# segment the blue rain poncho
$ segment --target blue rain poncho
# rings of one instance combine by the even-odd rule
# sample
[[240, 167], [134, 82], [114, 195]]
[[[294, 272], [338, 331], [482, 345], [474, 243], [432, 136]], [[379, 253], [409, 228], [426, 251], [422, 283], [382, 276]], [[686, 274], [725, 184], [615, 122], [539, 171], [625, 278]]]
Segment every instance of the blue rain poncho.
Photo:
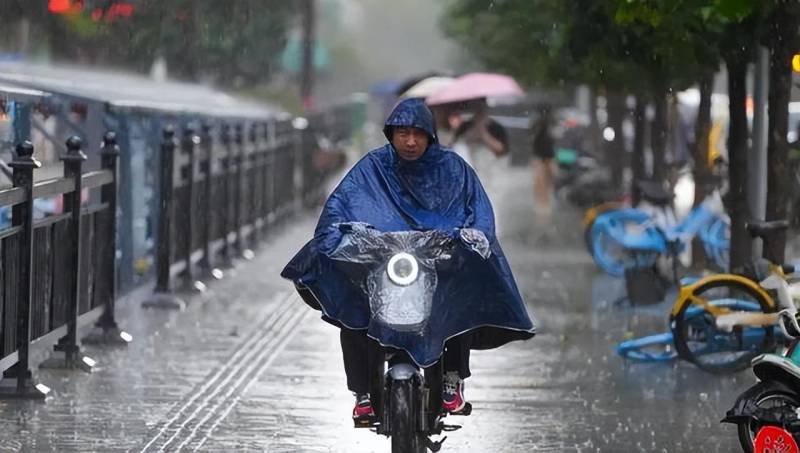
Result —
[[[368, 335], [384, 345], [406, 350], [420, 366], [429, 366], [439, 358], [447, 339], [465, 332], [472, 332], [472, 349], [491, 349], [511, 341], [532, 338], [535, 330], [506, 259], [496, 238], [492, 206], [473, 169], [453, 152], [438, 145], [432, 114], [421, 100], [409, 99], [397, 105], [386, 121], [384, 132], [390, 141], [393, 127], [415, 127], [428, 132], [430, 143], [424, 154], [414, 162], [401, 159], [390, 144], [371, 151], [353, 166], [326, 201], [313, 237], [284, 268], [281, 275], [293, 281], [306, 302], [323, 313], [323, 319], [337, 326], [352, 329], [367, 329]], [[416, 254], [425, 277], [421, 283], [429, 293], [428, 321], [411, 330], [385, 324], [375, 317], [375, 282], [386, 273], [386, 260], [399, 250]], [[448, 248], [443, 241], [453, 243], [454, 247]]]

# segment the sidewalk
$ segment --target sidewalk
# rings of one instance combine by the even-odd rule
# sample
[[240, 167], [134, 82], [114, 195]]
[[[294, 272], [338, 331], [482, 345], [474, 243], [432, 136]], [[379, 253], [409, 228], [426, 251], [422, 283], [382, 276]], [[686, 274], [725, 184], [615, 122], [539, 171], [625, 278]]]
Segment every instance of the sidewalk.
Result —
[[[318, 319], [318, 314], [302, 303], [292, 290], [290, 283], [277, 277], [282, 267], [312, 234], [317, 214], [309, 213], [271, 235], [252, 262], [243, 261], [222, 280], [209, 284], [208, 292], [188, 297], [188, 308], [183, 312], [144, 310], [139, 304], [149, 293], [148, 289], [139, 290], [118, 303], [118, 323], [135, 338], [127, 348], [105, 348], [85, 347], [85, 353], [99, 362], [92, 374], [71, 371], [35, 370], [36, 380], [53, 388], [47, 402], [0, 402], [0, 451], [176, 451], [181, 449], [211, 451], [386, 451], [387, 441], [367, 431], [353, 431], [349, 417], [353, 397], [347, 392], [341, 362], [337, 329]], [[31, 363], [38, 363], [49, 355], [50, 345], [34, 345]], [[470, 389], [471, 397], [480, 399], [481, 388]], [[476, 374], [482, 374], [484, 365], [476, 365]]]
[[[337, 329], [319, 320], [319, 315], [302, 303], [277, 273], [291, 256], [311, 236], [317, 215], [309, 212], [270, 236], [251, 262], [243, 262], [223, 280], [209, 284], [209, 291], [191, 298], [184, 313], [142, 310], [146, 290], [119, 304], [118, 323], [135, 337], [127, 348], [85, 349], [99, 364], [94, 373], [38, 371], [35, 378], [54, 389], [48, 402], [0, 402], [0, 451], [77, 451], [344, 452], [389, 452], [389, 441], [369, 431], [353, 429], [349, 418], [353, 400], [346, 388]], [[496, 350], [473, 352], [472, 377], [467, 381], [466, 394], [476, 409], [470, 417], [449, 419], [449, 423], [463, 424], [463, 429], [449, 434], [442, 452], [533, 452], [736, 451], [736, 429], [717, 423], [736, 394], [753, 382], [751, 373], [721, 377], [708, 375], [687, 364], [637, 367], [624, 364], [613, 352], [613, 346], [632, 325], [662, 329], [666, 313], [614, 309], [601, 294], [619, 285], [598, 274], [583, 246], [579, 212], [565, 205], [558, 208], [555, 227], [545, 241], [533, 227], [531, 178], [528, 167], [501, 169], [502, 179], [488, 185], [501, 228], [500, 239], [524, 297], [537, 321], [538, 335], [530, 341], [513, 343]], [[47, 349], [36, 347], [34, 363], [47, 356]]]
[[[290, 292], [291, 286], [277, 277], [285, 259], [305, 241], [313, 227], [313, 219], [306, 217], [276, 233], [251, 263], [243, 261], [221, 281], [210, 284], [208, 292], [188, 298], [188, 308], [183, 312], [144, 310], [139, 304], [150, 293], [147, 289], [135, 292], [118, 304], [118, 323], [135, 338], [127, 348], [105, 348], [85, 347], [85, 353], [99, 362], [93, 373], [44, 370], [34, 372], [37, 381], [53, 389], [47, 402], [0, 402], [0, 451], [139, 451], [153, 439], [152, 447], [171, 438], [178, 421], [193, 429], [210, 427], [209, 420], [216, 423], [225, 406], [240, 397], [244, 388], [260, 371], [255, 366], [268, 366], [293, 332], [287, 331], [312, 313]], [[32, 363], [38, 363], [49, 355], [49, 348], [36, 344], [32, 351]], [[169, 436], [156, 436], [163, 429]]]

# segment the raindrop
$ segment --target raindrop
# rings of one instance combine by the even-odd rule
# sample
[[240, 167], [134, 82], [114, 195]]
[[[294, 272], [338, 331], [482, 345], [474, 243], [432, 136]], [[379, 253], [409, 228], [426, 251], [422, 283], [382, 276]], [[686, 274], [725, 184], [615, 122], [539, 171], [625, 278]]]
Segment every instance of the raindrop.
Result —
[[699, 398], [700, 396], [700, 401], [705, 402], [707, 402], [709, 397], [707, 393], [703, 392], [704, 393], [700, 393]]

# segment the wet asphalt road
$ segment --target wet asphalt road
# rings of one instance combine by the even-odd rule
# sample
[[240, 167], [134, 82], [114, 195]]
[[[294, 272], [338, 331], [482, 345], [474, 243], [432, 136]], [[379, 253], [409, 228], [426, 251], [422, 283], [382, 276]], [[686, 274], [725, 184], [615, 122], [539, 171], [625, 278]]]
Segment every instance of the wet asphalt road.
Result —
[[[35, 370], [36, 378], [54, 389], [47, 402], [0, 402], [0, 451], [182, 451], [377, 452], [390, 450], [387, 440], [370, 432], [351, 428], [352, 397], [346, 389], [336, 329], [323, 322], [291, 292], [291, 285], [277, 277], [281, 267], [311, 234], [316, 218], [311, 212], [271, 235], [252, 262], [243, 261], [223, 280], [210, 283], [208, 292], [192, 297], [185, 312], [144, 311], [139, 304], [147, 292], [135, 293], [119, 305], [119, 323], [135, 336], [128, 348], [85, 348], [100, 363], [93, 373]], [[466, 396], [476, 407], [471, 417], [458, 419], [464, 429], [449, 434], [443, 452], [641, 452], [738, 451], [735, 428], [718, 422], [739, 393], [755, 381], [748, 370], [732, 376], [711, 376], [685, 363], [645, 365], [624, 363], [612, 349], [629, 331], [636, 335], [665, 330], [669, 303], [635, 308], [612, 303], [623, 292], [622, 283], [597, 272], [581, 243], [580, 212], [562, 204], [557, 211], [554, 227], [545, 231], [534, 227], [530, 170], [502, 167], [493, 170], [495, 182], [487, 183], [499, 220], [499, 237], [524, 296], [537, 321], [539, 333], [533, 340], [473, 354], [473, 377], [467, 381]], [[34, 349], [34, 360], [46, 358], [48, 349], [40, 345]]]

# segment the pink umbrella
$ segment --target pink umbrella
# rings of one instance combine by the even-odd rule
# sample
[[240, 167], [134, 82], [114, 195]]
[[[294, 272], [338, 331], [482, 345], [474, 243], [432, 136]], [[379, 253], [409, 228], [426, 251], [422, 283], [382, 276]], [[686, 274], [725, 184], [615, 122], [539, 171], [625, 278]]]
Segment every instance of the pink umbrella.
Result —
[[466, 101], [492, 97], [504, 97], [523, 96], [524, 92], [513, 78], [505, 75], [492, 73], [471, 73], [462, 76], [425, 99], [428, 105], [437, 105], [449, 103]]

